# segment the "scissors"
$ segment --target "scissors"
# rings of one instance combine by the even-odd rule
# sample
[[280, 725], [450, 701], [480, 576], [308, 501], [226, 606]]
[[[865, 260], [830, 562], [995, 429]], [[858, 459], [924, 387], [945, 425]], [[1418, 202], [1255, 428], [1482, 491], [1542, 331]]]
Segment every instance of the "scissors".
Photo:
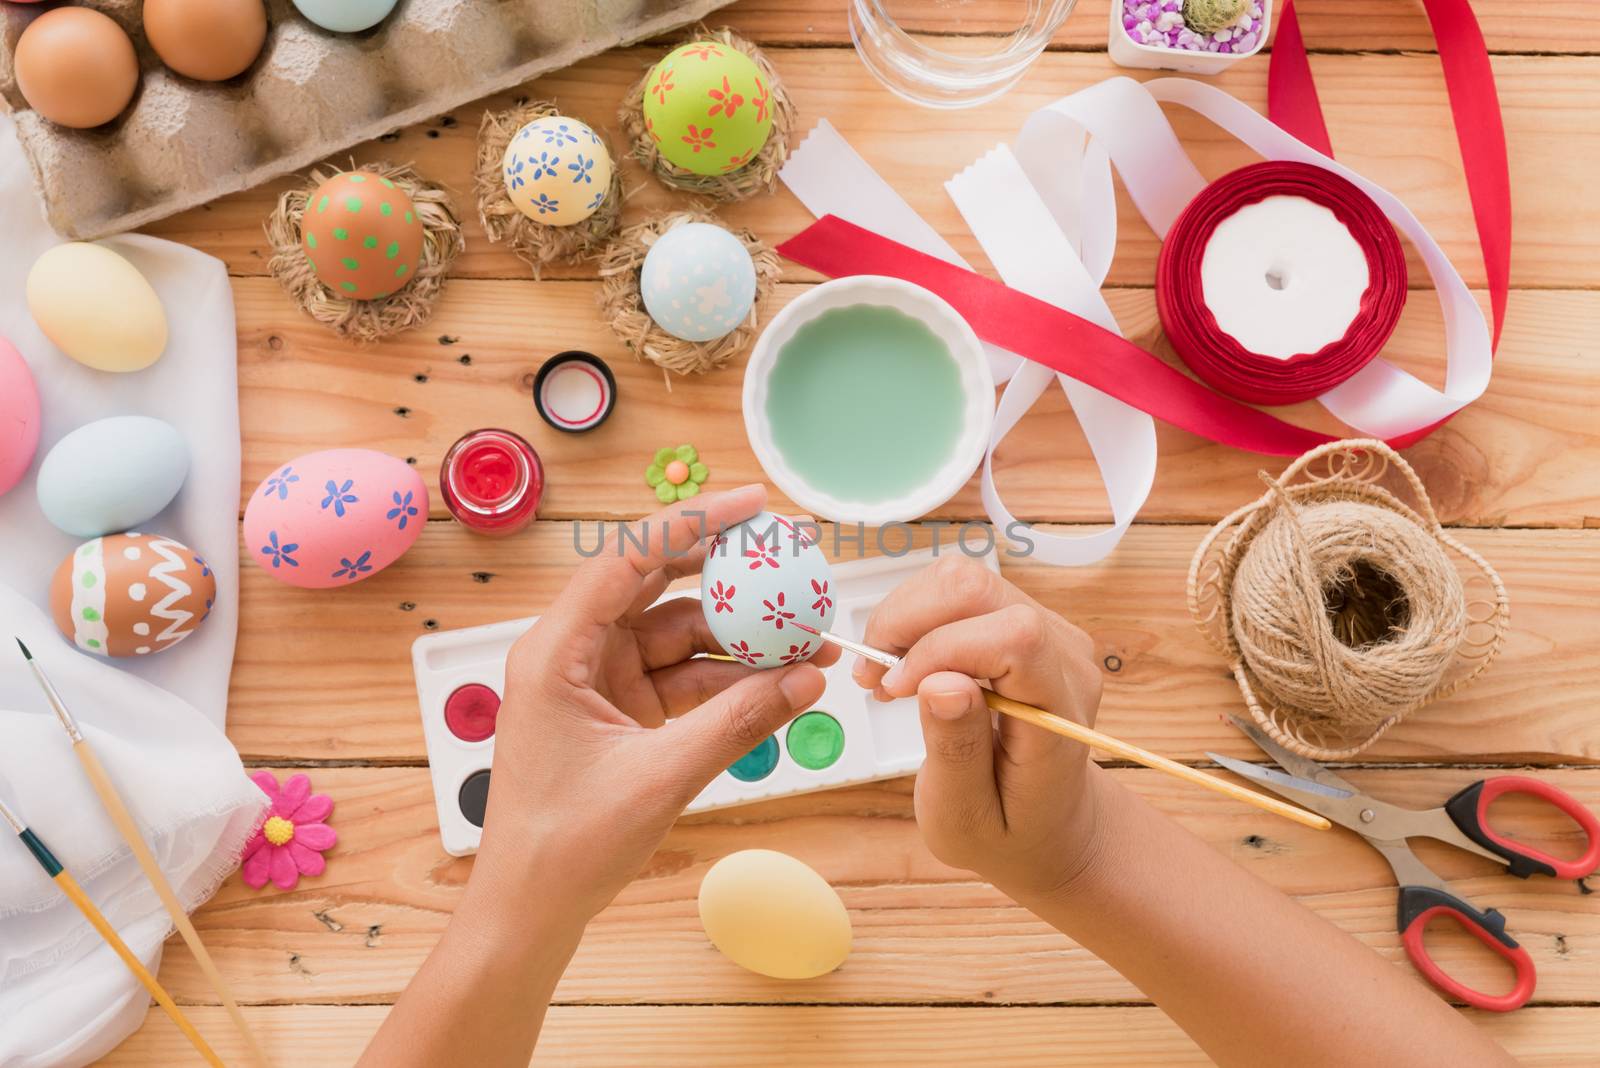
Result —
[[[1506, 932], [1505, 917], [1496, 909], [1481, 911], [1450, 892], [1443, 879], [1425, 865], [1407, 845], [1407, 838], [1432, 838], [1505, 865], [1511, 874], [1523, 879], [1535, 874], [1579, 880], [1600, 868], [1600, 820], [1573, 797], [1547, 783], [1527, 777], [1499, 776], [1471, 783], [1438, 808], [1419, 810], [1398, 807], [1368, 796], [1324, 766], [1287, 750], [1253, 725], [1230, 716], [1231, 721], [1284, 770], [1280, 771], [1213, 753], [1206, 754], [1220, 765], [1357, 832], [1388, 861], [1399, 883], [1397, 927], [1410, 960], [1434, 986], [1473, 1007], [1496, 1012], [1512, 1011], [1529, 1001], [1537, 980], [1531, 955]], [[1530, 794], [1566, 813], [1581, 827], [1587, 839], [1587, 850], [1575, 860], [1561, 860], [1496, 832], [1488, 822], [1488, 808], [1495, 799], [1512, 793]], [[1442, 915], [1453, 919], [1512, 966], [1517, 979], [1511, 992], [1501, 995], [1484, 994], [1451, 977], [1429, 957], [1423, 938], [1425, 926]]]

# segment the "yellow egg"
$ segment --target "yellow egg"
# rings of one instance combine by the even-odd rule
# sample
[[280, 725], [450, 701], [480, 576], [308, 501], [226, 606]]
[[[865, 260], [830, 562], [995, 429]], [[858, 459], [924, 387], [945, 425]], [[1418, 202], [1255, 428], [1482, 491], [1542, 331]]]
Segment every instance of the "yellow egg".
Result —
[[26, 280], [26, 297], [31, 314], [43, 333], [69, 357], [99, 371], [132, 372], [150, 366], [162, 355], [168, 340], [167, 320], [159, 297], [138, 269], [126, 259], [106, 247], [85, 243], [66, 243], [51, 248], [37, 259]]
[[839, 967], [849, 955], [852, 939], [851, 924], [843, 902], [822, 876], [799, 860], [779, 852], [759, 849], [738, 852], [721, 859], [706, 873], [699, 892], [698, 905], [701, 922], [712, 944], [733, 962], [753, 972], [779, 979], [806, 979], [821, 976]]
[[586, 123], [563, 116], [549, 116], [528, 122], [512, 138], [503, 157], [503, 180], [510, 200], [525, 216], [549, 226], [567, 226], [587, 220], [604, 202], [611, 187], [613, 165], [605, 144]]

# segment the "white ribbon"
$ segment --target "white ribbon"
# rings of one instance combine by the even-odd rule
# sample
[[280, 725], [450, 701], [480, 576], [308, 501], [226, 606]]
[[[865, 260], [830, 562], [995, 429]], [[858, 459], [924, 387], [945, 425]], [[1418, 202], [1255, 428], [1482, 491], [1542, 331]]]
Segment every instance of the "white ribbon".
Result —
[[[1492, 354], [1489, 329], [1476, 301], [1437, 243], [1396, 196], [1291, 136], [1222, 90], [1189, 79], [1165, 78], [1145, 83], [1118, 76], [1061, 99], [1029, 116], [1013, 149], [998, 145], [946, 183], [946, 188], [1005, 284], [1121, 333], [1100, 292], [1117, 240], [1113, 166], [1146, 222], [1162, 237], [1205, 183], [1160, 108], [1162, 102], [1182, 105], [1206, 117], [1266, 158], [1306, 162], [1337, 172], [1367, 193], [1421, 254], [1443, 307], [1448, 357], [1445, 388], [1441, 392], [1380, 358], [1318, 399], [1336, 418], [1369, 436], [1394, 437], [1429, 426], [1481, 396], [1489, 382]], [[1111, 528], [1074, 538], [1031, 532], [1035, 558], [1051, 564], [1078, 565], [1098, 561], [1113, 549], [1149, 495], [1157, 460], [1152, 417], [1066, 375], [1056, 374], [1095, 456], [1113, 512]], [[779, 175], [813, 215], [833, 215], [964, 268], [961, 257], [885, 183], [824, 119], [792, 156]], [[990, 345], [997, 381], [1006, 381], [982, 473], [982, 499], [991, 520], [1004, 532], [1015, 520], [994, 486], [993, 452], [1050, 384], [1051, 370]]]

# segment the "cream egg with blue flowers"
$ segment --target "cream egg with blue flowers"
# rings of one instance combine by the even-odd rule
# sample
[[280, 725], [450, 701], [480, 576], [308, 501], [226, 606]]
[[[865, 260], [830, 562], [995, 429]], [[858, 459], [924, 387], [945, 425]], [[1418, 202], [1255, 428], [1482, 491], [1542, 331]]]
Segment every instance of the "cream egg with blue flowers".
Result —
[[612, 183], [613, 162], [603, 141], [586, 123], [564, 116], [549, 116], [531, 121], [519, 129], [508, 144], [503, 158], [502, 175], [507, 194], [519, 211], [535, 221], [554, 226], [570, 226], [588, 219], [606, 200]]
[[755, 300], [756, 276], [753, 261], [743, 242], [728, 231], [712, 223], [684, 222], [658, 237], [645, 257], [640, 280], [641, 297], [652, 320], [668, 333], [683, 340], [701, 342], [719, 339], [736, 329], [747, 317]]

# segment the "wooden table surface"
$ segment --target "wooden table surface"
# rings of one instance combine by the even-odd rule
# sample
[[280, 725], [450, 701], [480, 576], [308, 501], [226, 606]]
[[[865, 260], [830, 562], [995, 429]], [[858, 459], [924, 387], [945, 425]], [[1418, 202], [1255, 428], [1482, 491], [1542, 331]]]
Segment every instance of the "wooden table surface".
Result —
[[[446, 925], [473, 865], [441, 851], [408, 653], [417, 635], [542, 611], [573, 566], [572, 522], [643, 515], [654, 503], [641, 472], [660, 444], [696, 442], [721, 487], [761, 478], [739, 416], [742, 363], [668, 389], [655, 369], [634, 362], [598, 318], [592, 266], [552, 271], [542, 283], [468, 221], [467, 246], [432, 323], [372, 348], [346, 345], [294, 309], [267, 272], [262, 222], [286, 181], [223, 199], [150, 229], [224, 258], [235, 282], [245, 493], [281, 460], [315, 449], [360, 445], [408, 458], [433, 485], [443, 448], [469, 428], [500, 424], [527, 434], [544, 458], [551, 484], [536, 529], [506, 542], [476, 538], [448, 520], [437, 495], [425, 534], [401, 563], [349, 590], [310, 592], [287, 588], [246, 564], [228, 733], [250, 766], [305, 770], [334, 800], [339, 841], [324, 875], [285, 893], [227, 884], [196, 923], [282, 1065], [349, 1065]], [[933, 861], [912, 821], [910, 778], [684, 819], [638, 880], [594, 922], [557, 994], [542, 1063], [585, 1066], [946, 1065], [1191, 1065], [1206, 1059], [1141, 993], [1102, 963], [971, 876]], [[1600, 325], [1600, 206], [1592, 180], [1600, 152], [1600, 34], [1581, 0], [1478, 0], [1505, 114], [1515, 205], [1512, 294], [1493, 384], [1483, 399], [1410, 453], [1445, 520], [1502, 571], [1512, 598], [1512, 632], [1501, 659], [1475, 687], [1410, 719], [1354, 764], [1351, 779], [1395, 803], [1430, 806], [1488, 770], [1527, 767], [1600, 808], [1600, 423], [1595, 419]], [[1256, 470], [1282, 466], [1161, 426], [1159, 475], [1140, 522], [1106, 563], [1077, 570], [1006, 564], [1009, 577], [1092, 633], [1105, 669], [1104, 728], [1187, 762], [1209, 750], [1255, 755], [1217, 719], [1240, 703], [1222, 664], [1189, 624], [1182, 597], [1186, 562], [1208, 524], [1260, 491]], [[840, 1], [740, 0], [725, 21], [768, 47], [807, 124], [825, 115], [963, 254], [984, 265], [941, 182], [1052, 99], [1120, 71], [1105, 55], [1106, 0], [1085, 0], [1019, 87], [989, 107], [943, 114], [918, 109], [882, 91], [853, 55]], [[1339, 157], [1405, 198], [1476, 289], [1485, 283], [1438, 64], [1420, 7], [1400, 0], [1309, 0], [1302, 18]], [[1530, 1065], [1600, 1064], [1600, 884], [1510, 879], [1489, 862], [1424, 844], [1419, 850], [1470, 900], [1501, 907], [1540, 970], [1535, 1003], [1509, 1016], [1472, 1015]], [[1226, 854], [1407, 969], [1394, 929], [1394, 880], [1379, 856], [1343, 830], [1320, 835], [1137, 768], [1114, 773]], [[696, 920], [694, 894], [709, 863], [747, 846], [783, 849], [816, 867], [842, 894], [856, 927], [855, 953], [838, 973], [807, 983], [768, 981], [739, 970], [709, 947]], [[456, 191], [465, 217], [479, 114], [526, 93], [614, 131], [617, 102], [658, 48], [612, 51], [526, 87], [356, 148], [355, 159], [409, 161]], [[1092, 459], [1058, 397], [1040, 405], [999, 453], [999, 481], [1019, 515], [1062, 525], [1103, 523], [1109, 514]], [[598, 352], [617, 372], [621, 401], [607, 425], [587, 435], [556, 435], [534, 416], [528, 384], [545, 357], [568, 347]], [[1151, 287], [1157, 242], [1123, 199], [1122, 237], [1107, 294], [1128, 336], [1161, 346]], [[1387, 355], [1435, 382], [1442, 373], [1441, 318], [1430, 292], [1415, 292]], [[217, 1045], [237, 1056], [238, 1044], [185, 947], [173, 941], [160, 976]], [[108, 1065], [187, 1065], [194, 1056], [163, 1014], [154, 1013]], [[776, 242], [808, 221], [800, 205], [783, 191], [725, 209], [724, 217]], [[1203, 121], [1178, 116], [1181, 136], [1210, 176], [1247, 161], [1245, 152]], [[1466, 976], [1499, 981], [1472, 943], [1440, 931], [1434, 955]], [[630, 220], [684, 202], [627, 166]], [[1264, 56], [1215, 81], [1254, 106], [1264, 108]], [[951, 33], [997, 28], [1003, 4], [971, 0]], [[1524, 826], [1551, 849], [1572, 849], [1570, 827], [1529, 814]], [[938, 515], [981, 519], [976, 479]], [[818, 279], [791, 264], [769, 313]], [[1290, 414], [1334, 430], [1320, 408]]]

